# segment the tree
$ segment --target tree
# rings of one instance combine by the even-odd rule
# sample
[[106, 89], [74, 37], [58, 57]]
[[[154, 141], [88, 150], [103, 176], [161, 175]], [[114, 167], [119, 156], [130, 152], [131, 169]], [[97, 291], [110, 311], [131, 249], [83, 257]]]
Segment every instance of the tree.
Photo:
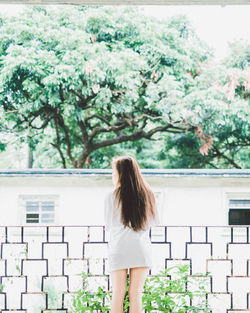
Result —
[[[75, 7], [53, 8], [44, 6], [28, 8], [19, 17], [1, 18], [0, 61], [0, 104], [4, 113], [4, 127], [17, 132], [29, 145], [32, 150], [36, 149], [38, 142], [44, 141], [56, 149], [64, 167], [72, 166], [76, 168], [87, 167], [91, 162], [90, 156], [100, 149], [127, 142], [135, 142], [141, 139], [153, 140], [156, 133], [183, 133], [197, 130], [201, 123], [206, 123], [218, 108], [214, 104], [208, 114], [202, 103], [193, 103], [189, 100], [197, 94], [196, 77], [200, 75], [201, 66], [211, 55], [211, 51], [197, 36], [185, 16], [179, 16], [162, 21], [142, 16], [137, 8], [113, 8], [99, 7], [91, 8]], [[205, 135], [203, 144], [209, 143], [211, 135]]]
[[[201, 74], [196, 79], [196, 97], [193, 92], [190, 99], [194, 104], [200, 96], [200, 101], [204, 99], [203, 103], [208, 102], [207, 111], [214, 107], [210, 101], [218, 101], [218, 109], [213, 111], [213, 117], [208, 122], [201, 124], [202, 128], [198, 129], [198, 135], [201, 136], [203, 131], [212, 133], [213, 140], [204, 144], [202, 151], [204, 156], [198, 153], [199, 142], [198, 138], [191, 133], [187, 136], [182, 134], [175, 136], [169, 136], [166, 140], [166, 149], [174, 150], [175, 154], [171, 157], [170, 167], [206, 167], [219, 168], [223, 167], [240, 168], [250, 168], [250, 135], [250, 119], [249, 121], [250, 112], [250, 44], [246, 42], [237, 41], [230, 44], [230, 54], [219, 64], [211, 62], [203, 69]], [[201, 96], [203, 92], [204, 96]]]

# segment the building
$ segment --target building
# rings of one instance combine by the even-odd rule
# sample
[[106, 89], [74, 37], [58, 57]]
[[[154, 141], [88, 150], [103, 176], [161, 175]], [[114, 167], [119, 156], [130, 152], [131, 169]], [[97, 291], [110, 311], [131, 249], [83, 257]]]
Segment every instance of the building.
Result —
[[[107, 192], [113, 190], [112, 169], [29, 169], [25, 170], [0, 170], [1, 225], [54, 225], [104, 225], [103, 207], [104, 199]], [[162, 225], [201, 225], [221, 226], [230, 225], [250, 225], [250, 169], [235, 170], [225, 169], [142, 169], [142, 174], [155, 193], [162, 220]]]

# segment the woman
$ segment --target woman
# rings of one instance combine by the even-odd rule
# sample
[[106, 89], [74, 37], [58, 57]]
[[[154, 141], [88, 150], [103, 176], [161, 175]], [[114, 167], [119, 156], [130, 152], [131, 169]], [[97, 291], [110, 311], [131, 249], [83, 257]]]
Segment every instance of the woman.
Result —
[[113, 171], [112, 178], [115, 189], [107, 194], [104, 207], [105, 221], [105, 227], [109, 234], [108, 245], [108, 271], [111, 277], [112, 291], [111, 313], [122, 313], [124, 298], [126, 293], [127, 273], [128, 268], [130, 276], [128, 293], [130, 305], [129, 310], [130, 313], [142, 313], [142, 297], [143, 287], [149, 270], [152, 266], [151, 245], [149, 234], [150, 227], [160, 223], [154, 195], [149, 186], [142, 176], [138, 165], [135, 159], [131, 156], [119, 156], [113, 158], [111, 163]]

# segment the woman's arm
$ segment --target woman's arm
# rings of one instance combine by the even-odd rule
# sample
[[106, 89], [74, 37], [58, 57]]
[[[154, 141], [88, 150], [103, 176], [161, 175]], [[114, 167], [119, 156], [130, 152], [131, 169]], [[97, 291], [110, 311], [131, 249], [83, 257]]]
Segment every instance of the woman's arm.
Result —
[[107, 231], [109, 231], [112, 223], [111, 218], [111, 206], [112, 204], [110, 200], [111, 200], [110, 197], [111, 193], [109, 193], [105, 196], [104, 203], [104, 213], [105, 229]]

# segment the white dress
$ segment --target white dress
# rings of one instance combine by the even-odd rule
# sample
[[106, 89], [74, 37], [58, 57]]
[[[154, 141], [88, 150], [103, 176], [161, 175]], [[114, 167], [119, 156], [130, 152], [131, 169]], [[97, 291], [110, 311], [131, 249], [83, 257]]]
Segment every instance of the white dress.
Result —
[[151, 269], [152, 265], [152, 248], [149, 236], [149, 231], [151, 226], [155, 226], [160, 224], [160, 218], [158, 209], [157, 209], [155, 218], [151, 222], [147, 229], [136, 232], [128, 227], [124, 227], [120, 220], [121, 216], [120, 211], [116, 205], [113, 205], [114, 194], [113, 191], [107, 194], [105, 198], [104, 205], [105, 228], [108, 233], [108, 266], [107, 270], [109, 273], [115, 270], [123, 269], [127, 269], [135, 267], [142, 267], [147, 266]]

